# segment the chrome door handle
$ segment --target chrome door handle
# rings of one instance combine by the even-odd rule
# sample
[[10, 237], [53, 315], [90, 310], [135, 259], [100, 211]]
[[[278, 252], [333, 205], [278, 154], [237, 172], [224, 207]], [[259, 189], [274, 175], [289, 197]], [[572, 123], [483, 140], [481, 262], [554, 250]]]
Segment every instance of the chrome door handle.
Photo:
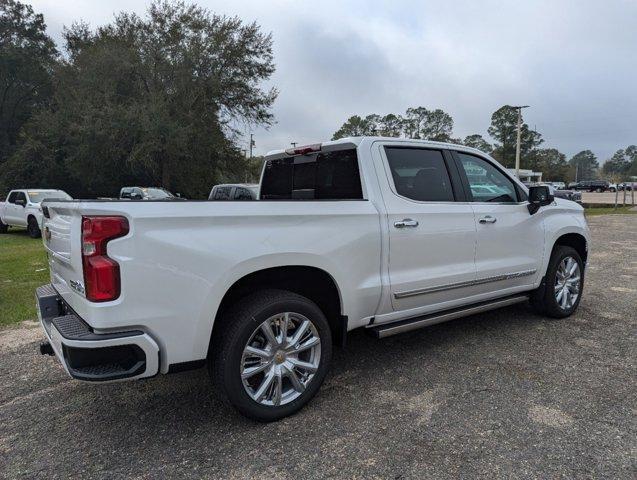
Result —
[[496, 222], [497, 220], [496, 218], [489, 215], [488, 215], [479, 219], [479, 223], [484, 224], [488, 223], [492, 224]]
[[415, 228], [419, 225], [418, 221], [413, 220], [409, 218], [403, 219], [405, 220], [395, 222], [394, 225], [396, 228], [400, 228], [401, 229], [407, 227]]

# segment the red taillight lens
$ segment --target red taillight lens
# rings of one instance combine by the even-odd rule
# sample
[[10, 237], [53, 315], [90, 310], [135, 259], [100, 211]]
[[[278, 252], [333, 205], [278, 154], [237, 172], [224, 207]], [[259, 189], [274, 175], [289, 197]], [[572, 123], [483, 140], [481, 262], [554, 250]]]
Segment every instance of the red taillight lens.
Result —
[[106, 247], [108, 241], [126, 235], [130, 229], [126, 217], [114, 216], [83, 216], [82, 221], [82, 255], [86, 298], [91, 301], [100, 302], [114, 300], [120, 296], [120, 275], [118, 263], [107, 256]]

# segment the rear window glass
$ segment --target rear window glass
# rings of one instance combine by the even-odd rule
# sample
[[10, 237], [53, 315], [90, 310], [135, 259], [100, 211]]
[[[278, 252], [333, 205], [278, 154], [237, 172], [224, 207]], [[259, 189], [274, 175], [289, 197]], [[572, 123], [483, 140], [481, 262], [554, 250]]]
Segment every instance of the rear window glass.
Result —
[[441, 151], [415, 148], [387, 147], [385, 149], [396, 192], [403, 197], [419, 201], [454, 201], [451, 183]]
[[351, 200], [362, 199], [362, 191], [356, 149], [319, 153], [267, 161], [261, 187], [261, 200]]

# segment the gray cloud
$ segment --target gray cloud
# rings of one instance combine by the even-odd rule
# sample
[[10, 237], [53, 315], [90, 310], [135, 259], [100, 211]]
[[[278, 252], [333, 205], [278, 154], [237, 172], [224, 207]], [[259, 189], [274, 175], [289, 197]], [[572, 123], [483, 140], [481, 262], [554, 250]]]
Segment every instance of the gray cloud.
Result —
[[[277, 123], [267, 131], [256, 129], [257, 153], [286, 146], [291, 140], [303, 143], [328, 139], [347, 117], [354, 114], [401, 112], [410, 106], [440, 107], [454, 116], [456, 137], [478, 132], [486, 136], [491, 113], [503, 104], [525, 103], [533, 107], [525, 111], [525, 121], [544, 135], [545, 145], [555, 147], [569, 155], [589, 147], [604, 161], [616, 150], [637, 143], [637, 98], [635, 87], [637, 76], [637, 30], [633, 25], [637, 14], [637, 2], [629, 0], [601, 1], [553, 1], [515, 2], [490, 0], [479, 2], [468, 0], [449, 2], [425, 1], [379, 2], [351, 1], [295, 2], [290, 0], [221, 2], [216, 0], [203, 0], [198, 3], [217, 13], [236, 14], [247, 21], [256, 20], [267, 31], [273, 31], [277, 69], [271, 83], [281, 91], [274, 109]], [[96, 26], [110, 21], [114, 12], [122, 10], [144, 12], [148, 1], [81, 2], [70, 0], [33, 1], [35, 9], [44, 13], [51, 34], [59, 40], [62, 26], [80, 18]]]

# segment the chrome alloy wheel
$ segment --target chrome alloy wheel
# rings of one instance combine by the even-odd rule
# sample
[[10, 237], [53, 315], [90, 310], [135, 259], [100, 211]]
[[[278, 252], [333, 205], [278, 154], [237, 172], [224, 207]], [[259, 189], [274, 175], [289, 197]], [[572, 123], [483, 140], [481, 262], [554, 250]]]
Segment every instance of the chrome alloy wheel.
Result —
[[575, 303], [580, 293], [581, 283], [581, 275], [579, 263], [573, 257], [567, 256], [560, 263], [557, 270], [554, 289], [556, 302], [562, 310], [569, 310]]
[[298, 398], [305, 390], [318, 370], [321, 356], [321, 339], [315, 326], [308, 318], [296, 312], [285, 312], [269, 317], [252, 334], [243, 351], [240, 370], [243, 386], [250, 397], [261, 405], [270, 406], [278, 406], [286, 404]]

